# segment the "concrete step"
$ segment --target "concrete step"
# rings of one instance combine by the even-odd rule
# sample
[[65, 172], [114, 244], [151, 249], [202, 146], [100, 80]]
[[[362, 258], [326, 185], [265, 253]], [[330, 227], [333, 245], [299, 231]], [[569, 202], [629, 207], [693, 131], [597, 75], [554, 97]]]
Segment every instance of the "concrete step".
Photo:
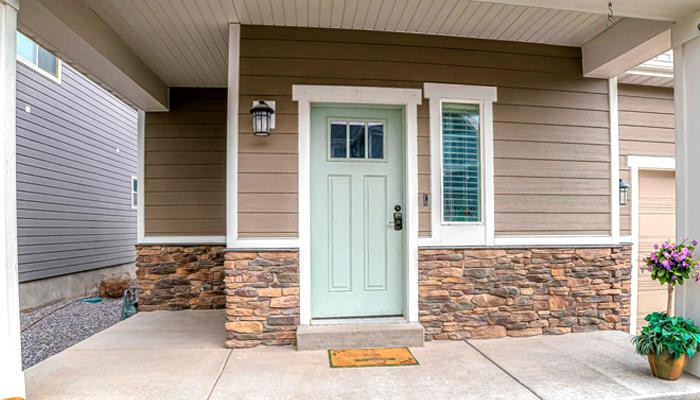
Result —
[[297, 330], [297, 351], [359, 348], [411, 347], [422, 347], [424, 340], [424, 328], [418, 323], [397, 322], [391, 323], [336, 324], [330, 325], [307, 325], [299, 326]]

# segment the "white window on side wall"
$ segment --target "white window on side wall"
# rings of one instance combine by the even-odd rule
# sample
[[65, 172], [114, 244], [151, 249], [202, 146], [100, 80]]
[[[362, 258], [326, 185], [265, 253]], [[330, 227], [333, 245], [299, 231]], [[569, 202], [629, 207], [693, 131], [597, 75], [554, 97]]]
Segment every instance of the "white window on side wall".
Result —
[[136, 176], [132, 176], [131, 179], [131, 203], [132, 209], [137, 209], [138, 207], [138, 179]]
[[20, 32], [17, 32], [16, 38], [17, 42], [17, 59], [27, 65], [31, 67], [43, 75], [48, 77], [60, 83], [61, 75], [61, 61], [54, 54], [42, 47]]
[[424, 83], [424, 96], [429, 99], [430, 115], [431, 175], [431, 190], [432, 194], [431, 219], [432, 239], [426, 241], [433, 245], [484, 245], [493, 244], [494, 229], [493, 150], [493, 103], [497, 98], [497, 91], [495, 87], [433, 83]]

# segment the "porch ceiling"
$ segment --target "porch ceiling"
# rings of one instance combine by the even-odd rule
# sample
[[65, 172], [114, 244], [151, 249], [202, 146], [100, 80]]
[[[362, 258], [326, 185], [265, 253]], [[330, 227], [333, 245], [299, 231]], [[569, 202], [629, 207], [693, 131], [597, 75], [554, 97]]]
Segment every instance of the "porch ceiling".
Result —
[[[605, 30], [607, 23], [607, 1], [502, 0], [486, 1], [458, 0], [158, 0], [91, 0], [83, 4], [89, 7], [169, 86], [220, 87], [227, 84], [228, 23], [235, 22], [245, 24], [337, 28], [433, 34], [452, 36], [579, 46]], [[639, 7], [638, 0], [616, 0], [616, 5], [621, 11], [616, 15], [672, 20], [695, 7], [696, 0], [643, 0], [646, 7]]]
[[668, 51], [632, 69], [621, 75], [617, 80], [621, 83], [625, 83], [641, 85], [669, 87], [673, 87], [673, 51]]

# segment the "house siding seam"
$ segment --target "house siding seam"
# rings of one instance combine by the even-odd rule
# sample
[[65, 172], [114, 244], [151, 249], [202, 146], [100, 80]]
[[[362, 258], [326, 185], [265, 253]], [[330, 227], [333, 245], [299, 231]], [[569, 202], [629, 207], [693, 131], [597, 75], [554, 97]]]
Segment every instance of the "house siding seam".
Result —
[[[675, 157], [675, 130], [674, 97], [672, 88], [655, 87], [636, 85], [620, 84], [618, 88], [618, 97], [620, 120], [620, 178], [624, 179], [627, 183], [631, 183], [631, 172], [627, 164], [627, 157], [631, 155], [642, 156]], [[621, 232], [623, 236], [631, 234], [631, 201], [625, 206], [620, 206]]]
[[[555, 46], [446, 38], [422, 35], [279, 27], [241, 26], [238, 209], [238, 231], [240, 237], [293, 237], [298, 235], [298, 200], [297, 105], [291, 99], [291, 84], [322, 84], [422, 88], [424, 82], [437, 82], [497, 86], [498, 100], [494, 105], [495, 235], [610, 235], [610, 145], [608, 91], [606, 80], [582, 78], [579, 49]], [[430, 191], [428, 101], [418, 107], [418, 164], [419, 196]], [[270, 137], [259, 138], [252, 135], [247, 107], [254, 99], [276, 100], [276, 127]], [[430, 206], [420, 206], [420, 236], [430, 236]]]
[[22, 62], [17, 62], [17, 189], [19, 280], [24, 282], [130, 263], [134, 263], [137, 222], [136, 211], [131, 206], [131, 177], [137, 174], [137, 112], [66, 64], [62, 65], [62, 78], [60, 83], [48, 78]]

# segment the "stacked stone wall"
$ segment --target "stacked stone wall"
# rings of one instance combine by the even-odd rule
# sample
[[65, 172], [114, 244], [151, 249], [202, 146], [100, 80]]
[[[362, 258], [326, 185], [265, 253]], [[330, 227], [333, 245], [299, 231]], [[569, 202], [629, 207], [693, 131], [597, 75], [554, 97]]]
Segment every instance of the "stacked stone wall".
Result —
[[137, 278], [137, 291], [140, 311], [225, 308], [224, 281], [224, 246], [180, 246], [152, 245], [150, 246], [137, 246], [136, 274]]
[[261, 345], [292, 345], [296, 343], [296, 330], [299, 323], [299, 281], [298, 252], [278, 251], [274, 252], [227, 252], [225, 257], [226, 317], [226, 346], [232, 348], [243, 348]]
[[419, 250], [419, 299], [420, 321], [425, 327], [427, 340], [439, 339], [492, 338], [508, 336], [528, 336], [544, 334], [559, 334], [597, 330], [629, 330], [631, 261], [631, 248], [627, 246], [614, 248], [494, 249], [423, 249]]

